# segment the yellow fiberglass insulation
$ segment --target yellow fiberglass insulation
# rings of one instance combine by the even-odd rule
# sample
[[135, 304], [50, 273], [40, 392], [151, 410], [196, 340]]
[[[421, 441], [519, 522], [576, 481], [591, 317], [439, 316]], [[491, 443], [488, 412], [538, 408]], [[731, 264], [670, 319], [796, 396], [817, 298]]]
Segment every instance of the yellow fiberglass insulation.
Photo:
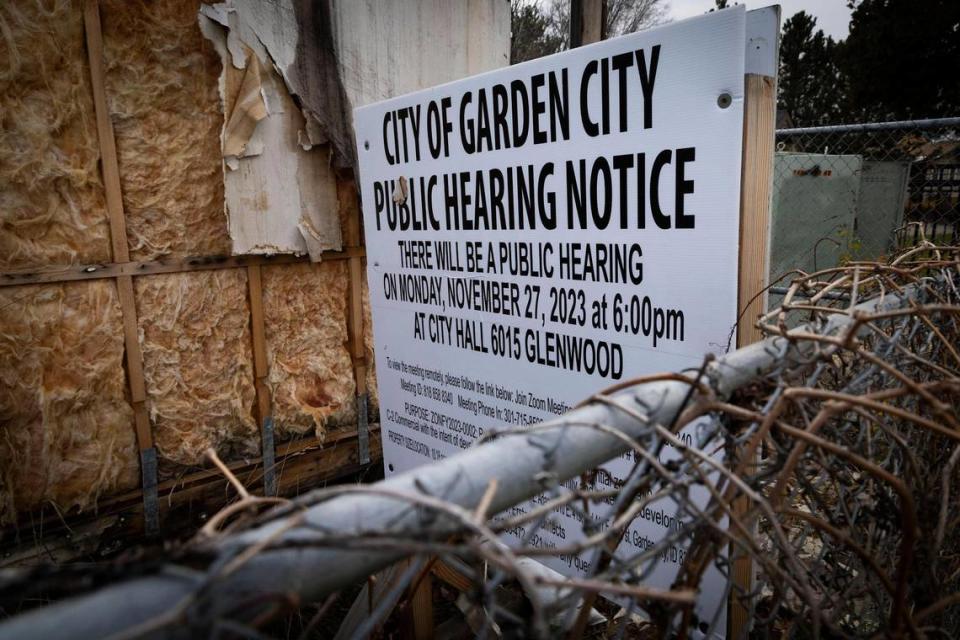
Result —
[[273, 414], [276, 431], [281, 438], [312, 432], [322, 439], [328, 427], [356, 422], [355, 391], [352, 362], [347, 346], [347, 311], [349, 279], [345, 260], [316, 263], [264, 267], [264, 310], [269, 369], [269, 382], [273, 399]]
[[98, 163], [99, 150], [80, 4], [63, 0], [27, 0], [16, 2], [0, 2], [0, 268], [17, 268], [66, 263], [110, 262], [109, 230]]
[[104, 280], [76, 283], [0, 288], [0, 383], [0, 522], [10, 522], [18, 511], [35, 508], [49, 501], [63, 510], [93, 505], [98, 496], [137, 486], [139, 463], [135, 442], [132, 410], [126, 399], [126, 383], [123, 365], [124, 349], [121, 314], [114, 282]]
[[224, 255], [232, 252], [225, 213], [220, 134], [223, 123], [219, 92], [220, 56], [202, 35], [198, 25], [199, 0], [102, 0], [101, 6], [106, 74], [106, 91], [115, 134], [131, 260], [152, 260], [163, 256]]
[[212, 446], [224, 458], [258, 454], [259, 434], [252, 413], [255, 399], [246, 273], [242, 268], [140, 277], [134, 280], [147, 394], [147, 406], [153, 426], [154, 439], [160, 456], [175, 463], [189, 465], [202, 463], [205, 449]]
[[[372, 321], [372, 313], [370, 303], [370, 293], [367, 279], [365, 276], [362, 281], [363, 293], [363, 316], [364, 348], [367, 371], [366, 379], [369, 407], [369, 418], [371, 422], [378, 420], [379, 410], [379, 402], [377, 384]], [[366, 270], [366, 263], [363, 268]]]

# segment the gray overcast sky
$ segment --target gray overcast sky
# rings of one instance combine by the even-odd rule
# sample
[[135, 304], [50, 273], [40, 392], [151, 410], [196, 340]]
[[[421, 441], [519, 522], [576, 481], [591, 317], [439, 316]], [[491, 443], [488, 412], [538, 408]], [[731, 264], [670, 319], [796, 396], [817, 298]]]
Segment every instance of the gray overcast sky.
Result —
[[[781, 4], [782, 21], [803, 10], [817, 18], [817, 28], [821, 29], [836, 40], [845, 38], [848, 32], [848, 28], [850, 13], [845, 0], [782, 0], [778, 2], [771, 0], [740, 0], [740, 4], [744, 4], [748, 9], [752, 9], [775, 4]], [[669, 5], [669, 17], [676, 20], [702, 14], [715, 6], [714, 0], [666, 0]]]

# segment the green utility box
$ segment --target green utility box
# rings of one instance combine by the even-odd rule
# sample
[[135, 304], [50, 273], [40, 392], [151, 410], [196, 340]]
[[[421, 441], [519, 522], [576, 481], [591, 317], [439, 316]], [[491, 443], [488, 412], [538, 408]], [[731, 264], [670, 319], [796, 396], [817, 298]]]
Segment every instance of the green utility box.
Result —
[[[808, 273], [838, 265], [843, 257], [849, 255], [861, 188], [862, 157], [858, 155], [843, 155], [784, 153], [776, 153], [774, 161], [774, 189], [772, 203], [770, 250], [770, 283], [791, 270], [799, 269]], [[788, 276], [777, 284], [787, 287], [793, 278]]]
[[881, 256], [888, 255], [893, 248], [894, 231], [902, 225], [908, 194], [910, 163], [906, 161], [885, 161], [863, 160], [857, 211], [856, 235], [859, 245], [853, 255], [859, 259], [875, 259]]

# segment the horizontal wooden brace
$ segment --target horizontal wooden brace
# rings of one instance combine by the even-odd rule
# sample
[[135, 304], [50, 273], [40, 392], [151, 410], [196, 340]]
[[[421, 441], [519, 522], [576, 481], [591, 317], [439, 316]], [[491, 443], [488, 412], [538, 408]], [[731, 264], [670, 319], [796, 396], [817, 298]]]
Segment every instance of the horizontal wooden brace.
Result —
[[[172, 259], [110, 263], [50, 266], [41, 268], [0, 273], [0, 287], [112, 278], [125, 275], [132, 276], [238, 268], [243, 268], [253, 265], [265, 266], [309, 262], [309, 257], [286, 254], [272, 255], [200, 256]], [[322, 260], [344, 260], [365, 255], [365, 249], [360, 246], [337, 251], [322, 252]]]

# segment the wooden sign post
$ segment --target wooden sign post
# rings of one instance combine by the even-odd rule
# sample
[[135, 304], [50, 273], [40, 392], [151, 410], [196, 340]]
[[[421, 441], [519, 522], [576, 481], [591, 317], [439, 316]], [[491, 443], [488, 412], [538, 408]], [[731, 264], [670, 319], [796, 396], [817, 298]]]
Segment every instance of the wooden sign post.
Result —
[[779, 5], [747, 12], [747, 27], [743, 153], [741, 191], [740, 262], [738, 291], [740, 321], [738, 327], [737, 348], [756, 342], [762, 337], [754, 322], [766, 310], [766, 293], [761, 294], [766, 286], [769, 262], [769, 240], [776, 103], [777, 46], [780, 20]]
[[[776, 86], [780, 16], [779, 5], [747, 12], [745, 61], [743, 157], [741, 178], [740, 249], [738, 292], [739, 318], [737, 348], [759, 341], [763, 337], [755, 321], [766, 310], [767, 296], [765, 292], [769, 268], [769, 242], [776, 105]], [[752, 560], [745, 556], [733, 559], [732, 576], [734, 583], [729, 606], [728, 638], [745, 638], [749, 630], [750, 612], [738, 594], [750, 594], [754, 581]], [[734, 503], [734, 513], [745, 513], [749, 506], [745, 498]], [[731, 556], [736, 551], [731, 545]]]

